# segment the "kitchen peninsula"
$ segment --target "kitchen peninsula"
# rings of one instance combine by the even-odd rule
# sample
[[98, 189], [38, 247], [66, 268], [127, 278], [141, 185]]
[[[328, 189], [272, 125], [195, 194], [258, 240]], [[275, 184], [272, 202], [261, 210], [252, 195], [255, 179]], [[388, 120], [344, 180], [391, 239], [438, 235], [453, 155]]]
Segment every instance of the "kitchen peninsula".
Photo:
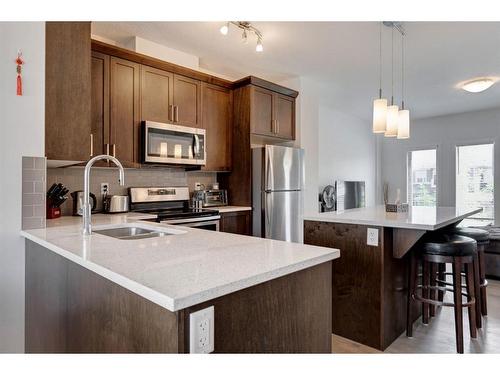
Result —
[[[81, 235], [81, 218], [68, 217], [44, 229], [22, 231], [26, 240], [26, 352], [153, 352], [190, 353], [190, 314], [214, 305], [214, 352], [331, 352], [331, 285], [331, 261], [339, 257], [339, 250], [177, 226], [143, 222], [147, 215], [126, 214], [122, 215], [93, 215], [93, 235]], [[107, 229], [132, 225], [164, 232], [163, 236], [129, 240], [118, 239], [97, 233]]]
[[[304, 220], [304, 243], [313, 245], [337, 248], [342, 252], [342, 257], [333, 264], [333, 333], [381, 350], [386, 348], [405, 330], [406, 314], [407, 280], [407, 254], [411, 248], [426, 232], [457, 224], [465, 218], [481, 211], [481, 209], [464, 210], [453, 207], [410, 207], [409, 213], [387, 213], [384, 206], [376, 206], [342, 211], [321, 213], [306, 216]], [[416, 320], [421, 313], [416, 310], [411, 314]], [[368, 236], [369, 229], [373, 235]]]

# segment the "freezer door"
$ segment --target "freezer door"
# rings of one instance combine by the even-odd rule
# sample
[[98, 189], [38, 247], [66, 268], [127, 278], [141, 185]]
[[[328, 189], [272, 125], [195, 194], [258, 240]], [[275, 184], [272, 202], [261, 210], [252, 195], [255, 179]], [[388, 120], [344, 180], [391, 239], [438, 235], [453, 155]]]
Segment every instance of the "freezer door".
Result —
[[298, 148], [286, 147], [281, 146], [265, 145], [264, 172], [264, 183], [263, 190], [268, 191], [295, 190], [302, 190], [304, 174], [303, 167], [303, 150]]
[[302, 191], [280, 191], [276, 192], [263, 192], [263, 233], [265, 238], [301, 243], [303, 238], [302, 217]]

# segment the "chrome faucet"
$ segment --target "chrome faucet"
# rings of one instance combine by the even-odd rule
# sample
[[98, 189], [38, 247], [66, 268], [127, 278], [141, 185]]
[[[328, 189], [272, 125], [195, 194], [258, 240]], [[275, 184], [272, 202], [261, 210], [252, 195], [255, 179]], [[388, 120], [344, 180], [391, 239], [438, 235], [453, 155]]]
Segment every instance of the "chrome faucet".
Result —
[[112, 161], [119, 169], [119, 180], [120, 186], [124, 186], [124, 170], [122, 165], [119, 160], [112, 156], [108, 155], [99, 155], [89, 160], [85, 167], [84, 176], [84, 189], [82, 211], [83, 209], [83, 229], [82, 231], [83, 235], [89, 235], [92, 233], [91, 226], [91, 212], [92, 208], [89, 202], [89, 188], [90, 172], [91, 168], [95, 162], [101, 160], [105, 160]]

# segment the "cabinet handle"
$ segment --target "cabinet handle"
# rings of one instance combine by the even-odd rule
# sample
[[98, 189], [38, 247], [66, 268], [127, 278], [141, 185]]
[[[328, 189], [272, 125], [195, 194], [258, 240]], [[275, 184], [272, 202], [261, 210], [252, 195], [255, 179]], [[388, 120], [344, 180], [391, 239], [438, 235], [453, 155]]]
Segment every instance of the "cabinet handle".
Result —
[[178, 106], [174, 106], [175, 120], [175, 122], [178, 122], [179, 120], [178, 113], [179, 115]]
[[116, 157], [116, 144], [113, 144], [113, 157]]
[[170, 121], [174, 121], [174, 105], [169, 105], [169, 119]]
[[93, 135], [91, 132], [90, 137], [90, 156], [92, 157], [94, 153], [93, 146]]
[[106, 144], [106, 155], [110, 155], [110, 145], [108, 144]]
[[280, 133], [279, 132], [279, 120], [275, 120], [276, 122], [276, 134]]

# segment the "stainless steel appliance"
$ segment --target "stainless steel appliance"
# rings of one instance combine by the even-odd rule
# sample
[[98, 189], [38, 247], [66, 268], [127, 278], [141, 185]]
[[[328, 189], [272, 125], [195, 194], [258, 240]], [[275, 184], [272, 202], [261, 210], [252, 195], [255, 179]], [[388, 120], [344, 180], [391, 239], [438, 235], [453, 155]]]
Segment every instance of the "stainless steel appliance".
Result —
[[175, 225], [179, 225], [217, 231], [219, 230], [220, 220], [219, 210], [190, 208], [189, 203], [189, 191], [188, 187], [148, 187], [146, 188], [129, 188], [130, 206], [130, 211], [146, 213], [157, 216], [150, 221]]
[[[83, 202], [84, 192], [82, 191], [75, 191], [70, 194], [72, 195], [71, 196], [73, 201], [73, 216], [83, 216]], [[96, 212], [97, 200], [96, 196], [92, 193], [89, 193], [89, 198], [90, 202], [89, 203], [91, 208], [91, 212]]]
[[104, 212], [109, 213], [121, 213], [128, 212], [129, 208], [129, 196], [113, 195], [111, 196], [105, 196], [103, 202], [103, 206]]
[[143, 146], [142, 151], [142, 159], [143, 163], [167, 164], [180, 164], [200, 166], [205, 165], [206, 161], [205, 139], [206, 135], [205, 129], [192, 128], [183, 126], [147, 121], [142, 121], [141, 125]]
[[254, 209], [253, 214], [253, 234], [256, 236], [294, 242], [302, 242], [303, 233], [302, 216], [304, 176], [303, 150], [298, 148], [269, 145], [259, 148], [253, 148], [252, 153], [252, 176]]
[[336, 180], [335, 184], [336, 210], [339, 211], [355, 208], [365, 207], [366, 203], [365, 194], [365, 181], [350, 181]]
[[201, 201], [201, 208], [207, 207], [224, 206], [228, 205], [227, 190], [221, 189], [216, 190], [212, 189], [210, 190], [205, 190], [195, 191], [193, 194], [193, 198], [196, 202]]

